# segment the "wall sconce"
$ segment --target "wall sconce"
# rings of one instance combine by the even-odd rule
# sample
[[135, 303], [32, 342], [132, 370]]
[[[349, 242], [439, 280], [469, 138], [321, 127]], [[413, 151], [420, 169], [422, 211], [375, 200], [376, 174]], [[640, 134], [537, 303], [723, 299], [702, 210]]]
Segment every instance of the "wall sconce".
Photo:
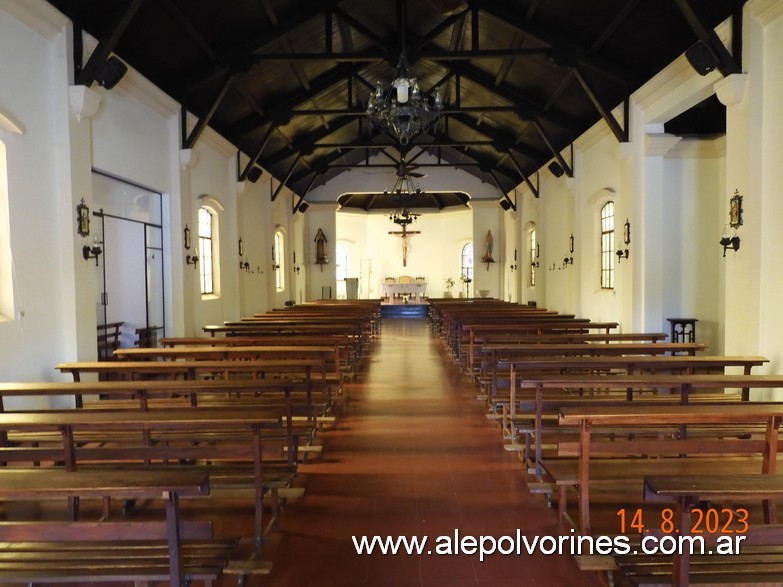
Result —
[[540, 264], [538, 260], [540, 256], [540, 247], [539, 243], [536, 243], [535, 254], [535, 261], [532, 261], [531, 264], [532, 267], [537, 268], [541, 265]]
[[300, 267], [296, 265], [296, 253], [297, 252], [293, 251], [293, 268], [296, 275], [299, 275], [300, 271]]
[[517, 259], [517, 249], [515, 249], [514, 252], [514, 262], [510, 267], [510, 269], [512, 272], [516, 270], [517, 268], [517, 263], [516, 265]]
[[95, 237], [93, 246], [84, 245], [82, 250], [84, 259], [87, 260], [94, 258], [96, 261], [96, 267], [99, 265], [98, 260], [99, 255], [102, 253], [102, 250], [98, 243], [97, 237]]
[[732, 236], [729, 236], [728, 231], [728, 227], [726, 227], [720, 240], [719, 244], [723, 246], [723, 257], [725, 258], [727, 249], [731, 248], [736, 252], [740, 247], [740, 237], [736, 235]]
[[238, 251], [240, 258], [239, 264], [240, 270], [245, 270], [248, 274], [250, 271], [250, 265], [248, 260], [242, 258], [244, 255], [244, 245], [241, 236], [238, 241]]
[[[623, 241], [626, 246], [630, 244], [631, 240], [630, 235], [630, 223], [628, 219], [624, 225], [623, 234]], [[629, 257], [629, 248], [619, 249], [615, 252], [618, 258], [618, 265], [623, 258], [628, 259]]]
[[[186, 223], [183, 233], [184, 247], [186, 250], [190, 250], [191, 246], [191, 231]], [[195, 255], [186, 255], [186, 264], [194, 266], [194, 269], [197, 269], [197, 265], [199, 260], [199, 257]]]
[[574, 249], [574, 237], [572, 233], [569, 238], [569, 250], [570, 256], [565, 256], [563, 263], [563, 268], [567, 268], [569, 265], [573, 265], [574, 261], [573, 257]]
[[90, 235], [90, 227], [89, 208], [85, 203], [84, 199], [82, 198], [80, 203], [76, 206], [77, 218], [77, 232], [79, 235], [85, 237]]

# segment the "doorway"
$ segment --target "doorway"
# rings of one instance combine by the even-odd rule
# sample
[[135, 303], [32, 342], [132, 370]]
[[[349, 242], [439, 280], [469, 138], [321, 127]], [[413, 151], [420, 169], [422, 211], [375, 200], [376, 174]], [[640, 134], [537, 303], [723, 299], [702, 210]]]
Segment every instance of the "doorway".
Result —
[[119, 346], [125, 348], [136, 346], [157, 346], [157, 340], [166, 335], [164, 277], [162, 213], [162, 194], [99, 172], [93, 172], [93, 198], [99, 210], [93, 213], [96, 229], [96, 242], [104, 251], [96, 261], [99, 267], [97, 302], [97, 325], [121, 323]]

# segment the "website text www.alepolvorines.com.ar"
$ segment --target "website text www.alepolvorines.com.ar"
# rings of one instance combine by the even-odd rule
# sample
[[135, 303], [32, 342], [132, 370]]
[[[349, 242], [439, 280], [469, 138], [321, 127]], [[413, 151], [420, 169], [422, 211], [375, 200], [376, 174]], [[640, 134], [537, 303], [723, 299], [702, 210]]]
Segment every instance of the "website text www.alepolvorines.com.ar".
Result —
[[582, 555], [673, 554], [677, 553], [739, 555], [741, 543], [747, 538], [741, 535], [726, 535], [709, 542], [702, 536], [684, 535], [645, 536], [638, 538], [625, 535], [609, 536], [586, 536], [573, 534], [561, 536], [525, 536], [520, 529], [513, 535], [494, 536], [462, 534], [456, 528], [451, 535], [442, 535], [432, 538], [428, 536], [351, 536], [356, 553], [360, 555], [426, 555], [447, 556], [459, 555], [478, 556], [480, 561], [492, 556], [555, 555]]

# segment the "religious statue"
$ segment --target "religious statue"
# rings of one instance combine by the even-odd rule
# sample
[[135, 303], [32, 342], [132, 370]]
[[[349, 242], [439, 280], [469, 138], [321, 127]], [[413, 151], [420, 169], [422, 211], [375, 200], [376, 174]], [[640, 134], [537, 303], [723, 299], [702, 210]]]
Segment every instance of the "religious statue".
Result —
[[320, 265], [328, 263], [328, 259], [326, 251], [326, 246], [327, 240], [323, 231], [319, 228], [316, 234], [314, 241], [316, 245], [316, 264], [320, 264]]
[[488, 230], [484, 242], [484, 254], [482, 258], [482, 262], [488, 263], [495, 262], [492, 256], [493, 250], [493, 237], [491, 231], [492, 230]]

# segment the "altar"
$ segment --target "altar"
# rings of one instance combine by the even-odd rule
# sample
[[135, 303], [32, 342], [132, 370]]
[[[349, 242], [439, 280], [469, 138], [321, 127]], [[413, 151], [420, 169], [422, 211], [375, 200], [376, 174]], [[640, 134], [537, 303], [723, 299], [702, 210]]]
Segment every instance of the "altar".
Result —
[[410, 283], [382, 283], [380, 292], [382, 297], [390, 297], [388, 298], [401, 297], [406, 294], [411, 299], [420, 300], [427, 292], [427, 282], [414, 282]]

